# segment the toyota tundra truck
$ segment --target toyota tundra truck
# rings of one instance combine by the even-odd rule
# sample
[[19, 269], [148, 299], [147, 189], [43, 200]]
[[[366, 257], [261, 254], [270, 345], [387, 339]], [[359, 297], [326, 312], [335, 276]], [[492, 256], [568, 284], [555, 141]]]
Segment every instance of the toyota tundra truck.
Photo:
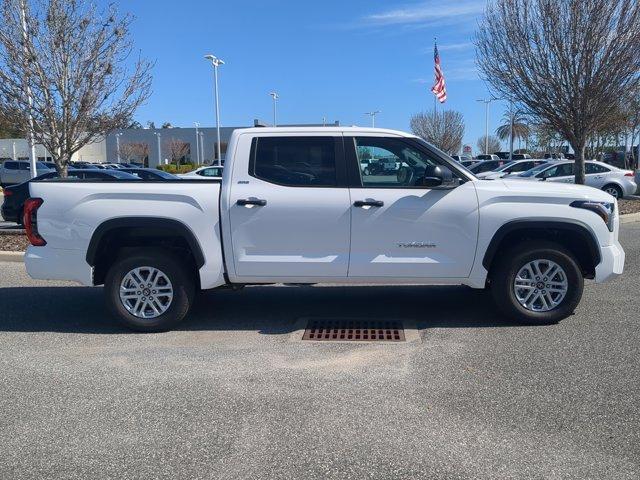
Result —
[[[619, 217], [616, 199], [604, 192], [586, 186], [522, 181], [481, 181], [438, 149], [410, 134], [382, 129], [328, 127], [308, 128], [255, 128], [235, 130], [230, 141], [222, 180], [134, 181], [104, 181], [69, 179], [32, 182], [23, 220], [31, 243], [25, 255], [26, 270], [33, 279], [71, 280], [87, 286], [103, 285], [108, 309], [128, 327], [142, 332], [169, 330], [187, 316], [197, 291], [265, 284], [311, 284], [460, 285], [489, 290], [500, 310], [510, 318], [531, 324], [555, 323], [570, 315], [579, 304], [585, 279], [604, 282], [623, 272], [625, 254], [618, 241]], [[395, 168], [373, 172], [362, 167], [377, 159], [395, 159]]]

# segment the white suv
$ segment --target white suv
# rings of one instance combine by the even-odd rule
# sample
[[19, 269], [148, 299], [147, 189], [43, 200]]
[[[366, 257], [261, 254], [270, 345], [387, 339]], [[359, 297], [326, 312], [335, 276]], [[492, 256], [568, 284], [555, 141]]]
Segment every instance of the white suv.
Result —
[[[30, 162], [21, 160], [17, 161], [11, 160], [6, 160], [0, 167], [0, 184], [2, 187], [22, 183], [31, 179]], [[37, 162], [36, 165], [37, 171], [36, 176], [42, 175], [51, 171], [43, 162]]]

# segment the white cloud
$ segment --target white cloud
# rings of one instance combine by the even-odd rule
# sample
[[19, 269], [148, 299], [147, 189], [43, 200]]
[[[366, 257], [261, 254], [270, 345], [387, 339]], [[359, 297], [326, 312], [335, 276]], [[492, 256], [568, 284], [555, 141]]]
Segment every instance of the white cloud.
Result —
[[[469, 50], [473, 49], [474, 44], [471, 42], [465, 42], [462, 43], [438, 45], [438, 50], [441, 52], [452, 51]], [[434, 53], [432, 48], [428, 51], [431, 53]]]
[[446, 5], [441, 1], [433, 0], [419, 4], [368, 15], [362, 18], [362, 23], [370, 25], [406, 25], [426, 22], [431, 23], [435, 23], [439, 22], [448, 23], [454, 20], [462, 20], [472, 18], [482, 13], [486, 4], [486, 0], [461, 0], [453, 4]]

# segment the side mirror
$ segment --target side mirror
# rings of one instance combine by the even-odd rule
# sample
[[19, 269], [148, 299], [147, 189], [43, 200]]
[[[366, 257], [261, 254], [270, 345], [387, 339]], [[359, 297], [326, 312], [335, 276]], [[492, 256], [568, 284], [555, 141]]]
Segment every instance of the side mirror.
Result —
[[459, 186], [459, 180], [453, 177], [451, 170], [443, 166], [427, 166], [425, 169], [424, 175], [420, 180], [419, 185], [429, 188], [438, 189], [451, 189]]

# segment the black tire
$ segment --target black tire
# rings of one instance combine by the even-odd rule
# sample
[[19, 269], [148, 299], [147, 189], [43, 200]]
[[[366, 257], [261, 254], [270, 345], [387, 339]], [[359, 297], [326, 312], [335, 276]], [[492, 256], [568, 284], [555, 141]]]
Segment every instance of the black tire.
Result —
[[624, 193], [620, 187], [618, 185], [614, 184], [608, 184], [603, 187], [602, 190], [605, 191], [610, 190], [608, 189], [615, 190], [617, 194], [610, 193], [617, 199], [622, 199], [624, 195]]
[[[104, 286], [106, 304], [111, 313], [123, 324], [130, 329], [140, 332], [160, 332], [169, 330], [183, 320], [188, 313], [193, 302], [195, 287], [194, 273], [188, 269], [184, 262], [167, 250], [150, 248], [131, 251], [117, 258], [107, 273]], [[129, 272], [136, 268], [145, 266], [153, 267], [163, 272], [170, 281], [173, 288], [173, 297], [167, 311], [154, 318], [141, 318], [128, 311], [121, 300], [119, 292], [122, 281]]]
[[[528, 241], [511, 248], [503, 253], [491, 272], [491, 292], [495, 303], [499, 310], [509, 318], [521, 323], [539, 325], [554, 324], [571, 315], [581, 300], [584, 286], [584, 281], [581, 269], [573, 255], [561, 246], [553, 242], [541, 241]], [[520, 269], [533, 260], [550, 260], [559, 265], [565, 272], [568, 284], [568, 288], [564, 298], [559, 305], [548, 311], [534, 311], [523, 307], [517, 299], [514, 287], [515, 279]]]

